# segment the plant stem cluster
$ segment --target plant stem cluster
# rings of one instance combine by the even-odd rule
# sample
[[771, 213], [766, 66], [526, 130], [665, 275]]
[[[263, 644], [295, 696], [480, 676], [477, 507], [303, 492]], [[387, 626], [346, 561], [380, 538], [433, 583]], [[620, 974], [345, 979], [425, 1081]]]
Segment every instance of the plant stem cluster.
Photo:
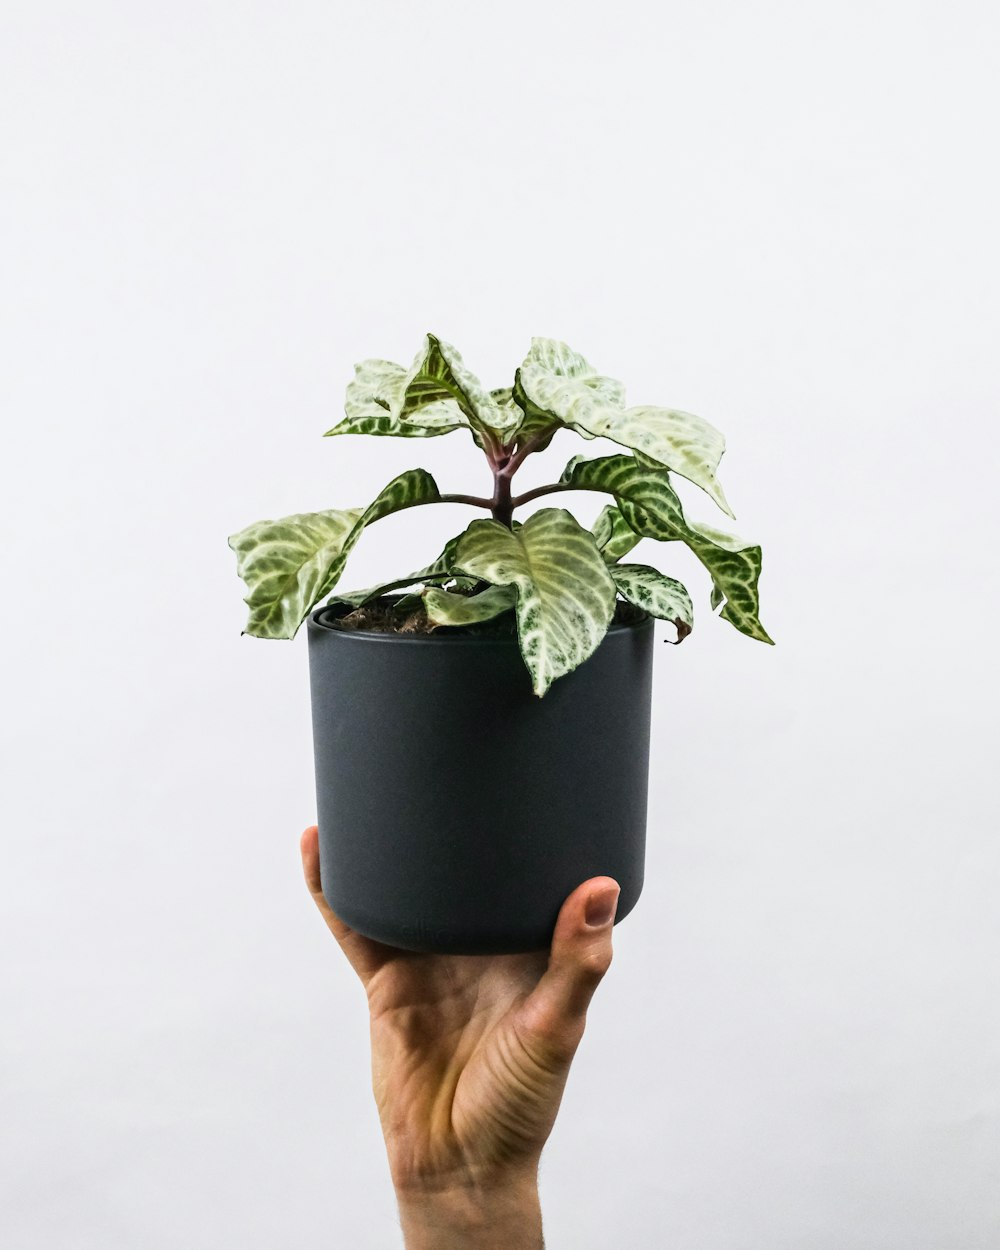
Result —
[[511, 483], [515, 474], [530, 454], [541, 449], [551, 436], [551, 431], [543, 431], [526, 440], [520, 447], [515, 442], [505, 446], [494, 438], [485, 443], [484, 449], [493, 478], [493, 492], [490, 498], [461, 494], [442, 495], [442, 501], [464, 503], [490, 510], [493, 518], [508, 528], [512, 528], [513, 512], [519, 506], [547, 494], [569, 489], [565, 484], [554, 483], [535, 488], [519, 496], [512, 495]]

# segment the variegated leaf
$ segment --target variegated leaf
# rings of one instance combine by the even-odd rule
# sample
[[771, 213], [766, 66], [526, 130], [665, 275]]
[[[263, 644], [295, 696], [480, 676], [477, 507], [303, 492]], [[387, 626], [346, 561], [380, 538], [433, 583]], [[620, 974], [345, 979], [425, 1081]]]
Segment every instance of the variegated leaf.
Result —
[[518, 406], [522, 414], [517, 429], [517, 443], [522, 448], [527, 442], [536, 440], [536, 451], [546, 450], [558, 429], [565, 428], [561, 422], [532, 402], [524, 392], [520, 379], [521, 370], [517, 369], [512, 390], [513, 402]]
[[369, 434], [408, 437], [429, 437], [441, 435], [459, 428], [470, 428], [469, 420], [453, 398], [428, 403], [409, 412], [404, 419], [402, 415], [409, 376], [402, 366], [389, 361], [370, 359], [355, 365], [355, 377], [348, 386], [345, 405], [345, 418], [324, 435]]
[[515, 431], [519, 431], [524, 419], [524, 412], [516, 401], [511, 387], [493, 389], [490, 393], [491, 398], [504, 415], [505, 425], [503, 436], [505, 442], [510, 442]]
[[456, 429], [470, 429], [469, 423], [455, 405], [449, 401], [429, 406], [414, 415], [414, 419], [401, 419], [377, 408], [367, 416], [346, 417], [323, 436], [334, 436], [346, 434], [362, 434], [417, 438], [433, 437], [449, 433]]
[[455, 560], [462, 571], [498, 586], [513, 586], [517, 593], [516, 611], [520, 646], [536, 695], [543, 695], [555, 679], [577, 667], [591, 655], [604, 637], [614, 612], [617, 591], [591, 532], [583, 528], [567, 510], [552, 508], [538, 511], [513, 531], [492, 520], [474, 520], [459, 541]]
[[647, 406], [624, 408], [624, 389], [619, 382], [600, 376], [580, 355], [558, 341], [535, 339], [528, 357], [520, 369], [515, 392], [529, 410], [547, 414], [588, 437], [606, 437], [669, 468], [701, 487], [726, 514], [733, 515], [716, 474], [726, 444], [721, 433], [702, 418], [676, 410]]
[[665, 541], [680, 540], [691, 549], [711, 574], [715, 587], [713, 603], [726, 601], [721, 615], [744, 634], [767, 643], [772, 642], [759, 620], [758, 584], [762, 563], [761, 549], [734, 536], [686, 520], [680, 500], [670, 484], [668, 471], [641, 466], [632, 456], [620, 455], [587, 461], [572, 460], [562, 480], [573, 488], [603, 491], [613, 494], [626, 523], [639, 535]]
[[450, 400], [456, 403], [474, 429], [497, 437], [501, 441], [516, 428], [521, 415], [512, 404], [500, 404], [465, 365], [457, 349], [429, 333], [406, 376], [401, 407], [398, 416], [408, 420], [424, 406]]
[[759, 545], [751, 545], [742, 539], [698, 522], [688, 522], [693, 538], [685, 540], [713, 576], [711, 604], [713, 610], [724, 604], [720, 615], [749, 636], [773, 645], [773, 641], [759, 621], [759, 598], [758, 583], [762, 567], [762, 552]]
[[485, 621], [493, 618], [514, 607], [517, 596], [513, 587], [502, 585], [491, 585], [482, 591], [473, 595], [465, 595], [434, 587], [427, 588], [423, 595], [424, 606], [430, 620], [441, 626], [461, 626]]
[[321, 592], [321, 597], [330, 593], [338, 582], [349, 554], [367, 526], [394, 513], [413, 506], [438, 502], [441, 497], [433, 477], [424, 469], [413, 469], [400, 474], [389, 483], [362, 514], [345, 543], [343, 550], [331, 568], [329, 576]]
[[293, 638], [302, 620], [320, 597], [330, 568], [339, 557], [362, 514], [357, 510], [295, 514], [281, 519], [255, 522], [227, 540], [237, 557], [237, 571], [249, 590], [244, 602], [250, 607], [249, 621], [243, 632], [257, 637], [287, 639]]
[[725, 448], [724, 436], [706, 421], [689, 413], [663, 408], [640, 406], [621, 411], [609, 410], [587, 427], [591, 434], [604, 437], [643, 454], [701, 487], [728, 516], [734, 515], [715, 474]]
[[[309, 611], [336, 586], [350, 553], [367, 525], [405, 508], [441, 499], [435, 481], [424, 469], [414, 469], [395, 477], [364, 512], [307, 514], [251, 526], [229, 540], [238, 557], [238, 570], [252, 592], [246, 600], [252, 610], [246, 633], [267, 638], [293, 638]], [[326, 522], [314, 522], [316, 518], [332, 518]]]
[[549, 423], [570, 425], [590, 438], [590, 425], [609, 409], [623, 409], [625, 393], [623, 384], [614, 379], [600, 375], [584, 358], [562, 341], [533, 337], [530, 350], [516, 375], [514, 394], [535, 427], [542, 429]]
[[672, 622], [677, 630], [676, 644], [680, 643], [691, 633], [693, 626], [693, 606], [686, 588], [677, 581], [648, 566], [633, 564], [619, 564], [611, 567], [610, 571], [619, 592], [624, 598], [654, 616]]
[[640, 542], [641, 536], [635, 533], [627, 523], [617, 505], [609, 504], [603, 508], [592, 528], [598, 546], [607, 564], [614, 564], [630, 551]]

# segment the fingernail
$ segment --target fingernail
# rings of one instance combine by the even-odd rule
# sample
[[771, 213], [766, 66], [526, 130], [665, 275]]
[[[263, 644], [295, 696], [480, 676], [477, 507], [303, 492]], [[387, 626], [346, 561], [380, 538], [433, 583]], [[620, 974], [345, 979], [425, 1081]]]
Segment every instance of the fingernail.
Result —
[[601, 927], [609, 923], [615, 915], [620, 889], [614, 886], [597, 891], [588, 898], [585, 910], [585, 919], [588, 926], [593, 927]]

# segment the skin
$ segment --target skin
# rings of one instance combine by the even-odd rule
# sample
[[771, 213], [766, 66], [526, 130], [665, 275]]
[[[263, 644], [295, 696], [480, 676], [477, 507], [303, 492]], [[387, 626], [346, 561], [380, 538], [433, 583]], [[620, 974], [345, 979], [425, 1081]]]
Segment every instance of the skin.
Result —
[[322, 893], [316, 825], [302, 834], [301, 849], [306, 884], [321, 914], [365, 988], [370, 1013], [372, 1082], [408, 1250], [507, 1247], [542, 1247], [537, 1175], [540, 1153], [553, 1127], [573, 1057], [584, 1033], [588, 1006], [612, 959], [613, 902], [617, 902], [618, 884], [609, 876], [583, 882], [564, 900], [548, 951], [496, 956], [454, 956], [406, 952], [374, 941], [354, 931], [332, 912]]

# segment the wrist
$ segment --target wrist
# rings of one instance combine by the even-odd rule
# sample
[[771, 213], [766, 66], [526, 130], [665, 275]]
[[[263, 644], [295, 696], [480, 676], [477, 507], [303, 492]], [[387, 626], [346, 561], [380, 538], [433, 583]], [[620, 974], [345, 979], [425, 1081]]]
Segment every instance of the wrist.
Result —
[[467, 1183], [444, 1187], [397, 1188], [397, 1198], [406, 1250], [512, 1250], [543, 1250], [541, 1210], [536, 1175], [523, 1175], [487, 1184]]

